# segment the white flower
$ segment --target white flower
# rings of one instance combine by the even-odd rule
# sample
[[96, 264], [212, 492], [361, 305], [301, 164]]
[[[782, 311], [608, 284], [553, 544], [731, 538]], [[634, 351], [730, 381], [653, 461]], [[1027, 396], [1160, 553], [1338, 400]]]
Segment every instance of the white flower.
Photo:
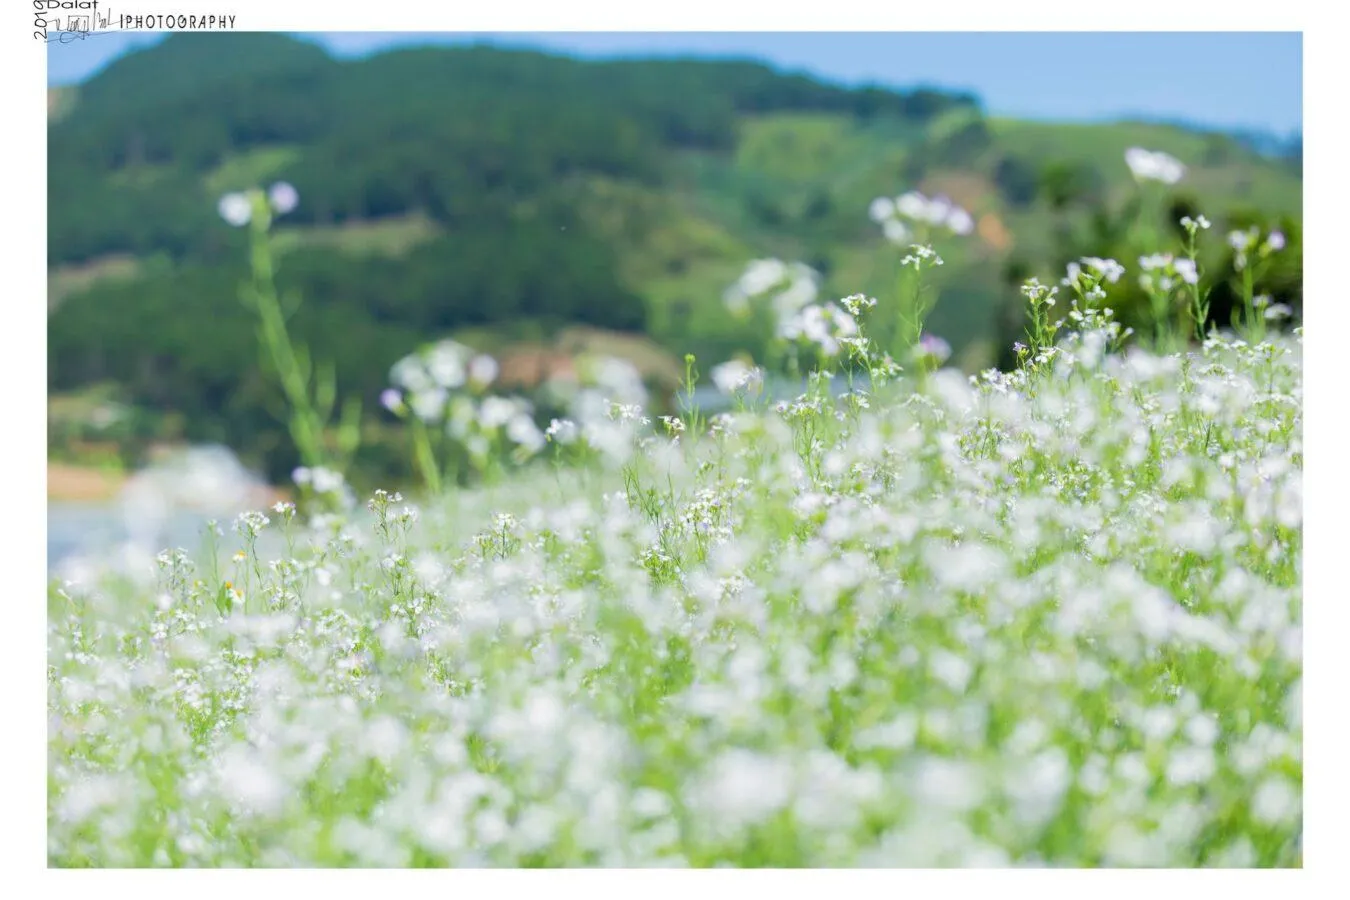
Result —
[[1255, 242], [1260, 232], [1254, 228], [1247, 231], [1234, 230], [1230, 232], [1227, 239], [1229, 244], [1232, 248], [1240, 253], [1250, 248]]
[[804, 339], [819, 346], [826, 355], [835, 356], [840, 350], [839, 338], [852, 336], [857, 333], [857, 325], [853, 317], [832, 303], [823, 305], [813, 304], [794, 316], [784, 320], [780, 325], [779, 335], [790, 340]]
[[762, 382], [763, 373], [756, 367], [752, 367], [742, 361], [733, 359], [714, 367], [711, 372], [711, 376], [718, 389], [727, 394], [731, 394], [744, 388], [753, 386]]
[[1186, 170], [1185, 166], [1175, 158], [1161, 151], [1151, 151], [1137, 147], [1131, 147], [1125, 153], [1125, 160], [1136, 179], [1158, 181], [1167, 185], [1175, 184], [1183, 178]]
[[901, 266], [912, 266], [917, 272], [925, 263], [931, 266], [942, 266], [944, 262], [931, 245], [916, 245], [910, 247], [911, 252], [901, 260]]
[[402, 358], [391, 367], [390, 380], [395, 385], [411, 392], [415, 392], [430, 389], [434, 385], [422, 360], [415, 355]]
[[1269, 252], [1277, 252], [1283, 249], [1286, 245], [1286, 240], [1284, 235], [1278, 231], [1274, 231], [1268, 236], [1266, 244]]
[[883, 232], [886, 238], [892, 242], [898, 244], [905, 244], [911, 239], [911, 233], [907, 227], [897, 219], [888, 219], [883, 225]]
[[218, 212], [225, 221], [232, 226], [239, 227], [247, 225], [251, 219], [252, 213], [252, 204], [248, 196], [243, 193], [228, 193], [221, 197], [218, 206]]
[[[974, 231], [975, 223], [973, 217], [965, 210], [953, 203], [949, 198], [942, 196], [931, 199], [916, 191], [910, 191], [896, 199], [894, 206], [897, 214], [912, 220], [933, 225], [943, 226], [957, 235], [966, 235]], [[888, 238], [897, 243], [903, 242], [908, 233], [890, 227], [888, 222], [884, 224]]]
[[290, 793], [287, 783], [276, 770], [260, 753], [246, 746], [234, 745], [219, 758], [214, 767], [222, 793], [237, 804], [241, 812], [263, 816], [273, 816], [281, 811]]
[[949, 217], [957, 209], [947, 197], [937, 197], [928, 202], [925, 218], [932, 224], [941, 225], [947, 222]]
[[294, 470], [292, 477], [297, 485], [311, 485], [317, 494], [333, 494], [339, 492], [345, 484], [345, 479], [341, 474], [333, 470], [322, 467], [300, 467]]
[[855, 318], [860, 315], [864, 309], [871, 309], [876, 307], [878, 301], [874, 298], [869, 298], [862, 294], [855, 294], [841, 299], [841, 303]]
[[791, 801], [793, 781], [792, 769], [786, 761], [742, 749], [731, 749], [723, 752], [709, 767], [704, 778], [685, 792], [693, 805], [721, 827], [737, 828], [762, 822]]
[[772, 306], [780, 319], [793, 313], [815, 300], [818, 291], [819, 275], [814, 269], [800, 262], [789, 264], [777, 259], [762, 259], [751, 262], [739, 280], [724, 293], [724, 301], [730, 311], [738, 315], [744, 315], [750, 311], [750, 301], [767, 295], [771, 292], [781, 288], [772, 301]]
[[614, 399], [626, 403], [643, 403], [646, 398], [646, 391], [640, 370], [632, 363], [619, 357], [600, 356], [587, 360], [584, 369], [586, 380], [606, 395], [608, 399]]
[[565, 419], [558, 419], [554, 418], [550, 423], [545, 433], [546, 439], [562, 444], [570, 444], [577, 438], [578, 428], [575, 422]]
[[499, 366], [494, 358], [485, 354], [480, 354], [472, 359], [469, 365], [468, 374], [470, 381], [480, 386], [487, 386], [495, 381], [499, 373]]
[[509, 423], [520, 413], [520, 406], [512, 400], [495, 396], [491, 396], [484, 399], [479, 414], [479, 423], [485, 430], [493, 430]]
[[1080, 260], [1083, 264], [1110, 283], [1117, 283], [1125, 272], [1125, 267], [1115, 260], [1095, 257], [1087, 257]]
[[272, 207], [278, 215], [284, 215], [295, 209], [299, 201], [298, 191], [288, 182], [277, 182], [269, 189], [268, 196]]
[[800, 278], [793, 281], [789, 287], [774, 298], [773, 305], [776, 312], [780, 317], [792, 314], [814, 301], [818, 292], [814, 279], [808, 278]]
[[1301, 804], [1299, 793], [1284, 777], [1272, 776], [1264, 781], [1257, 789], [1251, 800], [1251, 812], [1258, 821], [1269, 824], [1279, 823], [1295, 818], [1299, 811]]
[[466, 378], [466, 361], [472, 352], [468, 348], [451, 340], [444, 340], [435, 345], [427, 356], [426, 367], [429, 374], [440, 387], [447, 389], [455, 389], [464, 385]]
[[404, 408], [404, 406], [401, 392], [392, 388], [383, 390], [380, 396], [380, 401], [383, 406], [390, 411], [396, 413], [400, 413]]
[[872, 201], [869, 207], [869, 216], [874, 222], [882, 223], [893, 218], [896, 213], [896, 206], [894, 201], [888, 197], [878, 197]]
[[984, 772], [973, 763], [934, 756], [927, 756], [922, 759], [914, 779], [915, 796], [918, 801], [928, 807], [946, 812], [965, 813], [978, 807], [984, 799], [986, 790]]
[[733, 285], [725, 291], [723, 296], [724, 304], [730, 312], [738, 316], [745, 316], [749, 311], [748, 299], [741, 289], [739, 285]]
[[1174, 268], [1177, 274], [1188, 284], [1194, 285], [1198, 283], [1198, 273], [1196, 264], [1193, 260], [1187, 259], [1179, 259], [1174, 262]]
[[544, 434], [540, 432], [534, 422], [529, 416], [522, 413], [515, 416], [507, 423], [506, 432], [507, 439], [531, 452], [536, 452], [543, 447], [546, 442]]
[[910, 191], [896, 199], [896, 206], [898, 213], [906, 217], [917, 220], [924, 220], [928, 217], [929, 201], [925, 196], [915, 191]]
[[413, 393], [409, 402], [413, 413], [424, 422], [431, 422], [440, 418], [448, 399], [448, 392], [443, 388], [438, 387]]
[[975, 224], [973, 217], [965, 209], [955, 208], [948, 217], [947, 222], [948, 228], [958, 235], [968, 235], [974, 230]]
[[786, 265], [779, 259], [752, 260], [738, 283], [739, 290], [746, 296], [751, 297], [760, 296], [777, 286], [785, 280], [788, 274]]
[[1027, 299], [1030, 305], [1035, 306], [1043, 304], [1052, 307], [1055, 303], [1055, 296], [1058, 291], [1057, 287], [1042, 285], [1036, 277], [1027, 280], [1019, 290]]

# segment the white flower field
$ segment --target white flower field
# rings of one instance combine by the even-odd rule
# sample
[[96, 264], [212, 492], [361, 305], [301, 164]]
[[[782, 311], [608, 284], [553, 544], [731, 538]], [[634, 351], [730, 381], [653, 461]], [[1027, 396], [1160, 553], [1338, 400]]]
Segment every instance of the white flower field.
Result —
[[1302, 329], [1249, 342], [1230, 334], [1165, 356], [1126, 346], [1104, 312], [1072, 311], [1075, 327], [1013, 374], [918, 370], [895, 379], [862, 339], [871, 310], [851, 297], [857, 329], [830, 333], [870, 369], [869, 386], [835, 395], [815, 376], [801, 399], [775, 406], [759, 400], [750, 370], [723, 373], [737, 412], [652, 422], [634, 408], [548, 430], [569, 435], [567, 467], [535, 462], [498, 484], [411, 501], [383, 491], [356, 507], [342, 481], [325, 473], [328, 507], [283, 505], [244, 516], [200, 552], [165, 550], [151, 581], [112, 575], [88, 584], [54, 583], [48, 599], [49, 863], [54, 866], [1288, 866], [1300, 863], [1302, 826]]

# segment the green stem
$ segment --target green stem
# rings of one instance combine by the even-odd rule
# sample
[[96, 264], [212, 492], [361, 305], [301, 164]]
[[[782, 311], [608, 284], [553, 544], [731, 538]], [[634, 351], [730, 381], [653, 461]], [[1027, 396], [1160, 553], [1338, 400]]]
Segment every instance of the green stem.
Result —
[[415, 457], [423, 478], [430, 492], [434, 495], [439, 496], [441, 492], [441, 477], [430, 442], [428, 430], [424, 422], [414, 415], [411, 419], [413, 430], [414, 447]]
[[270, 219], [265, 198], [261, 198], [256, 204], [251, 228], [252, 298], [259, 317], [260, 336], [290, 406], [289, 429], [305, 464], [312, 467], [322, 465], [324, 461], [320, 440], [321, 422], [308, 397], [307, 375], [303, 373], [288, 332], [275, 287], [274, 269], [267, 238]]

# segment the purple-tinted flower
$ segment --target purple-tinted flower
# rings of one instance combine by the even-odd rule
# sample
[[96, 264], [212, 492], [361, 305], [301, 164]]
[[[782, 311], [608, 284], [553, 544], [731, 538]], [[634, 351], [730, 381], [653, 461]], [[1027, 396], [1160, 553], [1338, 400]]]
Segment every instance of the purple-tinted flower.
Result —
[[931, 358], [940, 365], [950, 358], [952, 350], [948, 342], [936, 335], [926, 333], [921, 336], [917, 350], [920, 355]]
[[295, 209], [299, 201], [298, 193], [292, 185], [286, 182], [277, 182], [269, 190], [269, 200], [274, 211], [279, 215], [284, 215]]

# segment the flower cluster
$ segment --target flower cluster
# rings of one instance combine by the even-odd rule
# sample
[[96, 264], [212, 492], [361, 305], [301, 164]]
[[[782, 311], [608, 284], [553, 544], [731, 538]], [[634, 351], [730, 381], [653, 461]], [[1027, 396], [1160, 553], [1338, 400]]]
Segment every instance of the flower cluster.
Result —
[[399, 417], [410, 415], [423, 424], [438, 429], [464, 447], [476, 465], [482, 466], [494, 447], [503, 440], [524, 457], [536, 453], [544, 446], [545, 438], [533, 420], [533, 404], [521, 397], [504, 397], [485, 393], [499, 375], [499, 365], [490, 355], [477, 353], [465, 345], [447, 339], [435, 343], [396, 362], [389, 373], [392, 386], [381, 394], [381, 404]]
[[761, 368], [750, 365], [740, 360], [732, 359], [713, 367], [710, 374], [716, 387], [725, 394], [733, 394], [743, 391], [755, 391], [763, 388], [764, 372]]
[[1243, 271], [1249, 265], [1249, 256], [1254, 252], [1261, 260], [1284, 249], [1286, 242], [1284, 234], [1277, 230], [1271, 231], [1262, 242], [1262, 231], [1257, 225], [1245, 230], [1232, 230], [1228, 236], [1228, 243], [1234, 252], [1234, 266], [1237, 271]]
[[1080, 280], [1084, 273], [1084, 266], [1093, 279], [1099, 282], [1103, 280], [1113, 284], [1119, 281], [1125, 271], [1124, 267], [1114, 259], [1105, 259], [1097, 257], [1085, 257], [1076, 262], [1070, 262], [1067, 267], [1067, 276], [1063, 283], [1066, 287]]
[[606, 420], [612, 403], [641, 407], [648, 402], [648, 391], [638, 368], [628, 360], [601, 354], [586, 354], [575, 360], [575, 370], [565, 375], [555, 375], [544, 384], [541, 391], [541, 401], [544, 406], [562, 412], [577, 422], [590, 423]]
[[1055, 305], [1058, 288], [1054, 286], [1044, 285], [1035, 277], [1029, 279], [1021, 286], [1020, 291], [1032, 307], [1051, 307]]
[[787, 263], [776, 258], [753, 260], [737, 281], [724, 294], [725, 305], [736, 315], [747, 315], [755, 302], [768, 298], [770, 307], [779, 320], [793, 316], [815, 300], [819, 292], [820, 274], [802, 262]]
[[869, 206], [869, 215], [872, 220], [882, 226], [885, 237], [894, 243], [904, 245], [912, 241], [915, 228], [939, 227], [957, 235], [968, 235], [974, 230], [975, 222], [971, 214], [944, 196], [930, 198], [916, 191], [910, 191], [896, 198], [878, 197]]
[[1139, 279], [1141, 286], [1147, 291], [1157, 290], [1166, 293], [1181, 284], [1197, 285], [1199, 276], [1195, 261], [1188, 258], [1178, 258], [1170, 254], [1153, 254], [1139, 258], [1141, 272]]
[[[218, 203], [218, 213], [229, 224], [235, 227], [247, 226], [253, 218], [255, 210], [253, 194], [245, 192], [231, 192], [222, 196]], [[295, 188], [286, 181], [274, 183], [266, 192], [266, 201], [271, 213], [278, 216], [288, 214], [298, 206], [299, 196]]]
[[402, 414], [406, 409], [425, 422], [437, 421], [443, 417], [452, 392], [464, 389], [480, 392], [490, 386], [496, 379], [499, 369], [495, 359], [485, 354], [478, 354], [463, 344], [448, 339], [440, 341], [401, 359], [391, 367], [390, 378], [394, 386], [381, 394], [381, 404], [395, 414]]
[[355, 502], [355, 495], [342, 474], [329, 468], [300, 466], [294, 470], [292, 476], [294, 483], [301, 488], [311, 490], [319, 497], [336, 502], [340, 508], [351, 509]]
[[858, 334], [858, 327], [855, 318], [833, 302], [822, 304], [812, 304], [779, 323], [778, 336], [792, 342], [802, 341], [816, 346], [824, 356], [833, 357], [839, 354], [842, 340]]
[[1125, 151], [1125, 161], [1136, 179], [1142, 181], [1156, 181], [1168, 185], [1177, 184], [1186, 174], [1186, 167], [1174, 157], [1162, 151], [1151, 151], [1138, 147], [1132, 147]]
[[1207, 230], [1211, 228], [1211, 223], [1205, 215], [1201, 214], [1196, 217], [1184, 216], [1180, 219], [1180, 223], [1190, 237], [1194, 237], [1199, 230]]
[[1266, 321], [1277, 321], [1291, 318], [1293, 314], [1292, 308], [1286, 304], [1273, 302], [1269, 295], [1257, 295], [1253, 300], [1253, 304]]

